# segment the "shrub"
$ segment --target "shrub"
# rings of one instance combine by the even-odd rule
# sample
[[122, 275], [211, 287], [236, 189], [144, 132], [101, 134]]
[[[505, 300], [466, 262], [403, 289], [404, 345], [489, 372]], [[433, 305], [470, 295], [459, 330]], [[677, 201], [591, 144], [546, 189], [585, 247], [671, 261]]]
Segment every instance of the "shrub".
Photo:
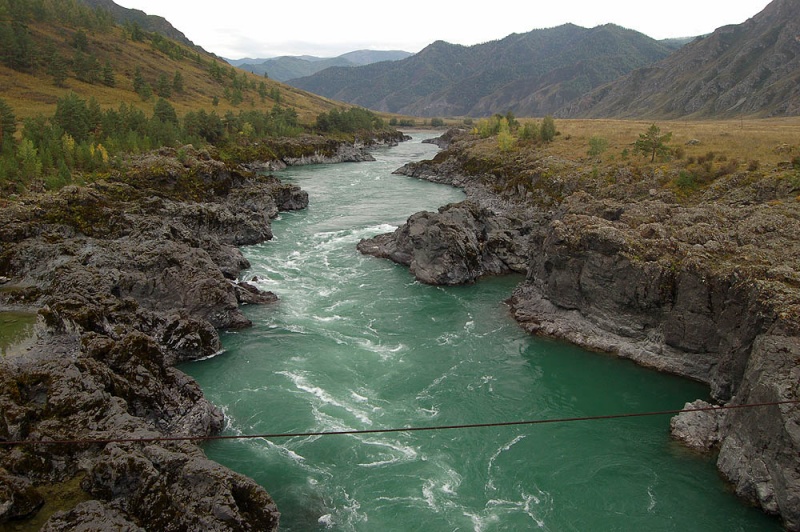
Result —
[[539, 124], [535, 122], [527, 122], [522, 128], [519, 135], [520, 139], [524, 140], [537, 142], [541, 140], [540, 129]]
[[598, 157], [607, 150], [608, 146], [608, 140], [602, 137], [596, 136], [592, 136], [589, 140], [589, 149], [587, 153], [591, 157]]
[[543, 142], [552, 142], [558, 133], [556, 127], [553, 117], [548, 115], [543, 119], [540, 130], [541, 138]]
[[696, 189], [698, 185], [698, 183], [695, 175], [688, 171], [682, 170], [679, 174], [675, 181], [675, 185], [680, 189], [684, 191], [690, 191]]

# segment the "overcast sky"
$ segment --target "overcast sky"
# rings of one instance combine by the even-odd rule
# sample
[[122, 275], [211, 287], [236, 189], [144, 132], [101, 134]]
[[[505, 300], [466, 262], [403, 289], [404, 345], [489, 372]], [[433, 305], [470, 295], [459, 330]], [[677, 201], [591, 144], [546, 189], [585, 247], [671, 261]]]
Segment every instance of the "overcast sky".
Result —
[[742, 23], [762, 10], [770, 0], [671, 0], [664, 2], [644, 2], [640, 0], [475, 0], [471, 1], [425, 0], [380, 1], [334, 0], [114, 0], [120, 5], [164, 17], [196, 44], [213, 53], [231, 59], [250, 57], [266, 58], [284, 55], [312, 55], [328, 58], [359, 49], [419, 51], [438, 39], [455, 44], [471, 45], [502, 38], [512, 33], [519, 33], [571, 23], [588, 28], [610, 23], [636, 30], [656, 39], [703, 35], [725, 25]]

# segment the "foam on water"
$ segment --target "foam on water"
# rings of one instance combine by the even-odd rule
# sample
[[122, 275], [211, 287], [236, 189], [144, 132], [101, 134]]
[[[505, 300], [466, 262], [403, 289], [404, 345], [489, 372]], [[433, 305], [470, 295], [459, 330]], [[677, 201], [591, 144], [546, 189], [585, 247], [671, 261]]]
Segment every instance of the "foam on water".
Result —
[[[372, 421], [366, 413], [344, 402], [338, 400], [322, 387], [314, 385], [308, 382], [307, 376], [299, 372], [279, 371], [277, 374], [285, 376], [291, 380], [297, 389], [312, 396], [312, 401], [315, 405], [317, 409], [329, 406], [335, 407], [343, 410], [350, 414], [364, 425], [372, 426]], [[337, 424], [337, 430], [349, 430], [346, 426]], [[325, 415], [324, 419], [330, 422], [331, 416]]]

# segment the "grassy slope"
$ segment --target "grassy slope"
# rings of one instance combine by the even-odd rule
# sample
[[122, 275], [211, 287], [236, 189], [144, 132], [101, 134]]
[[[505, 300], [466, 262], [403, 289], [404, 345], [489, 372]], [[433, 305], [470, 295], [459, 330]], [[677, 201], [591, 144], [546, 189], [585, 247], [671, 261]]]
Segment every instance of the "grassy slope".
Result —
[[[169, 100], [180, 115], [192, 110], [204, 109], [222, 114], [229, 110], [270, 109], [275, 102], [268, 97], [263, 103], [257, 91], [251, 89], [244, 92], [244, 102], [234, 107], [223, 97], [225, 86], [211, 78], [207, 64], [213, 60], [228, 71], [232, 68], [225, 62], [209, 54], [198, 53], [182, 45], [177, 45], [187, 51], [186, 57], [176, 60], [154, 48], [147, 39], [143, 42], [134, 42], [127, 38], [122, 28], [118, 26], [106, 33], [88, 33], [89, 46], [88, 51], [97, 57], [101, 65], [109, 60], [115, 73], [116, 86], [112, 88], [99, 84], [89, 84], [77, 80], [71, 72], [64, 88], [56, 87], [44, 64], [25, 74], [0, 65], [0, 96], [13, 108], [18, 120], [40, 114], [52, 116], [57, 100], [72, 90], [85, 99], [94, 96], [103, 107], [117, 106], [121, 103], [132, 104], [150, 114], [157, 97], [145, 102], [133, 90], [133, 78], [136, 67], [140, 67], [145, 78], [154, 88], [160, 75], [165, 74], [171, 81], [176, 71], [180, 71], [184, 80], [185, 94], [172, 94]], [[312, 122], [319, 113], [341, 105], [325, 98], [310, 94], [269, 79], [247, 73], [248, 78], [258, 83], [265, 82], [268, 91], [278, 88], [282, 104], [296, 109], [302, 122]], [[28, 26], [31, 38], [38, 49], [43, 50], [46, 43], [54, 43], [56, 51], [69, 60], [73, 57], [72, 38], [76, 29], [64, 26], [32, 22]], [[215, 95], [219, 98], [218, 108], [211, 105]], [[230, 78], [223, 81], [230, 87]], [[244, 71], [237, 69], [240, 77]]]

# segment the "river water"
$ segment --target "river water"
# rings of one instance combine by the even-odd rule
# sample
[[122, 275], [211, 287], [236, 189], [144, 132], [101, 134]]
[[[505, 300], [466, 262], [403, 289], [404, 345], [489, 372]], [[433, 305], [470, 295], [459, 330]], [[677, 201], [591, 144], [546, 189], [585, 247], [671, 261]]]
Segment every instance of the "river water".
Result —
[[[516, 326], [503, 303], [521, 277], [492, 278], [467, 287], [434, 287], [416, 283], [406, 268], [356, 252], [359, 239], [392, 230], [413, 213], [463, 199], [459, 190], [390, 174], [407, 161], [431, 158], [438, 149], [417, 137], [412, 142], [374, 152], [376, 162], [292, 168], [280, 173], [281, 180], [299, 185], [311, 195], [308, 210], [282, 214], [273, 226], [276, 239], [244, 250], [253, 267], [243, 277], [280, 296], [277, 305], [245, 308], [255, 327], [223, 336], [224, 352], [216, 357], [182, 367], [198, 380], [210, 400], [224, 409], [228, 421], [227, 434], [268, 434], [435, 426], [562, 418], [679, 409], [686, 401], [707, 397], [708, 389], [696, 383], [646, 370], [626, 361], [526, 335]], [[744, 531], [781, 529], [776, 521], [738, 502], [718, 476], [712, 459], [692, 454], [670, 440], [668, 416], [436, 431], [215, 441], [205, 447], [209, 457], [249, 476], [267, 488], [280, 507], [282, 530], [401, 531], [609, 530]]]

